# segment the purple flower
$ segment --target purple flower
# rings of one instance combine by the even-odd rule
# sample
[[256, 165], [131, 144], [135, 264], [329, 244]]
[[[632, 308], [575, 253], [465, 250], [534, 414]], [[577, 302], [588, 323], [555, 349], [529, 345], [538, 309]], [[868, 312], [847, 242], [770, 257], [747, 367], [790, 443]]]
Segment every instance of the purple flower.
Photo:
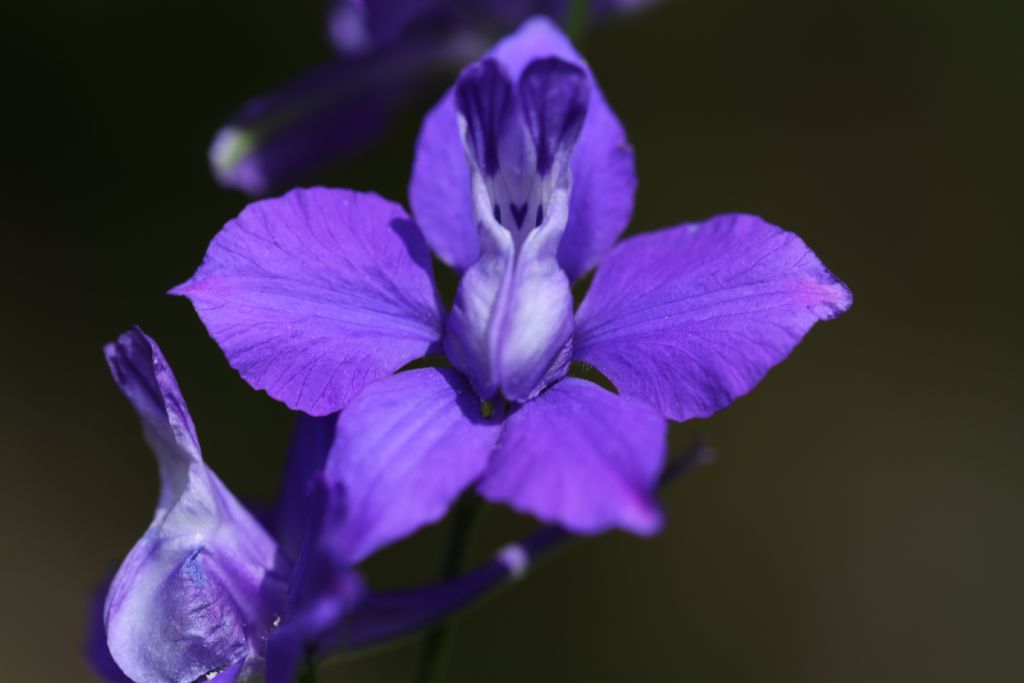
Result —
[[[208, 154], [211, 168], [218, 183], [256, 196], [289, 184], [331, 161], [349, 158], [360, 152], [385, 131], [399, 110], [467, 63], [480, 56], [493, 37], [513, 28], [532, 14], [543, 13], [561, 22], [568, 19], [570, 0], [420, 0], [411, 3], [394, 0], [336, 0], [329, 5], [328, 32], [338, 56], [335, 61], [320, 66], [283, 87], [250, 100], [216, 133]], [[652, 4], [650, 0], [604, 0], [591, 3], [590, 16], [595, 19]]]
[[[851, 304], [851, 294], [797, 237], [751, 215], [728, 215], [636, 236], [613, 246], [630, 219], [636, 182], [632, 151], [621, 125], [580, 56], [550, 20], [532, 19], [465, 72], [423, 122], [409, 190], [415, 223], [400, 206], [373, 194], [315, 188], [251, 204], [215, 237], [196, 275], [172, 292], [187, 296], [234, 368], [252, 385], [297, 410], [321, 416], [341, 410], [324, 477], [347, 490], [347, 524], [334, 536], [353, 562], [439, 518], [463, 489], [475, 483], [481, 496], [587, 535], [617, 527], [645, 535], [659, 530], [662, 515], [651, 493], [665, 456], [666, 421], [708, 416], [744, 394], [791, 351], [815, 322], [836, 316]], [[434, 285], [428, 245], [443, 262], [463, 273], [451, 312], [447, 317]], [[567, 373], [572, 360], [595, 366], [615, 384], [618, 394]], [[569, 283], [599, 266], [586, 297], [574, 313]], [[399, 370], [422, 355], [443, 353], [452, 366]]]
[[[235, 681], [265, 674], [269, 683], [290, 681], [306, 657], [369, 646], [407, 634], [449, 614], [512, 575], [517, 567], [499, 556], [477, 570], [446, 584], [379, 595], [367, 591], [350, 555], [333, 538], [349, 526], [344, 486], [323, 481], [322, 469], [333, 430], [332, 420], [304, 417], [297, 428], [274, 524], [278, 538], [272, 537], [203, 462], [193, 423], [172, 373], [155, 342], [136, 328], [105, 348], [115, 380], [142, 420], [144, 435], [156, 455], [160, 473], [160, 495], [152, 523], [124, 561], [108, 587], [102, 607], [94, 610], [88, 654], [95, 671], [108, 680], [150, 682]], [[545, 549], [526, 542], [528, 559]]]

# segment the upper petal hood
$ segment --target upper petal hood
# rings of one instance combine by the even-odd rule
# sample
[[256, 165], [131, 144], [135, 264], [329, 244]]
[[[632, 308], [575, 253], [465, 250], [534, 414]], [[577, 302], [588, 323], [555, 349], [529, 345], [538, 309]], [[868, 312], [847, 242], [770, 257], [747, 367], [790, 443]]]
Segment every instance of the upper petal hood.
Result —
[[[571, 164], [573, 187], [569, 203], [568, 225], [558, 247], [558, 264], [572, 280], [596, 265], [626, 227], [632, 214], [636, 182], [633, 154], [622, 126], [605, 99], [585, 62], [564, 34], [549, 19], [538, 17], [526, 21], [517, 32], [501, 41], [486, 55], [500, 63], [514, 82], [532, 61], [549, 57], [557, 57], [583, 69], [590, 80], [590, 101]], [[460, 136], [454, 88], [425, 117], [418, 140], [409, 192], [414, 215], [429, 244], [441, 260], [458, 270], [465, 270], [480, 257], [480, 245], [474, 218], [470, 176]]]

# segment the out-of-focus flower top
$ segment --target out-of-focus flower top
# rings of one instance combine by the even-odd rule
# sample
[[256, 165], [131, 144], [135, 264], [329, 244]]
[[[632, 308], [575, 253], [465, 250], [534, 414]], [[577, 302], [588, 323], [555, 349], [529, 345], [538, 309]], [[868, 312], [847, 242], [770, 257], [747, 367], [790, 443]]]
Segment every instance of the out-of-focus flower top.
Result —
[[402, 107], [447, 81], [461, 67], [479, 57], [496, 38], [515, 28], [528, 17], [540, 13], [560, 22], [598, 20], [653, 4], [658, 0], [597, 0], [589, 3], [564, 0], [336, 0], [329, 5], [327, 25], [331, 43], [337, 55], [333, 61], [313, 69], [287, 85], [247, 101], [215, 135], [209, 151], [210, 166], [218, 183], [256, 197], [293, 184], [328, 164], [346, 160], [364, 150], [385, 131]]

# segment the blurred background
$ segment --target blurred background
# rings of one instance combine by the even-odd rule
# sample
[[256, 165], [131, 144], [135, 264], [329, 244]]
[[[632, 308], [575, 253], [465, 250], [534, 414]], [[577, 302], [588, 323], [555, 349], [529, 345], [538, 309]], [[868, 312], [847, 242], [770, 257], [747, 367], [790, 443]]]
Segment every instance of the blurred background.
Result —
[[[855, 292], [855, 306], [841, 319], [821, 325], [756, 391], [710, 421], [673, 428], [677, 449], [699, 430], [707, 434], [719, 458], [677, 482], [663, 495], [671, 523], [654, 541], [612, 535], [580, 544], [457, 625], [450, 681], [1024, 681], [1019, 648], [1024, 634], [1020, 260], [1022, 17], [1019, 2], [691, 0], [599, 27], [581, 45], [637, 148], [640, 183], [633, 232], [730, 211], [752, 211], [798, 233]], [[117, 565], [151, 518], [157, 473], [134, 416], [108, 376], [100, 346], [136, 322], [161, 342], [189, 401], [208, 462], [240, 496], [269, 497], [275, 491], [292, 417], [282, 405], [250, 389], [228, 366], [186, 301], [163, 294], [195, 269], [210, 238], [247, 200], [211, 181], [205, 154], [212, 133], [243, 100], [288, 80], [328, 56], [321, 3], [186, 0], [168, 4], [107, 0], [101, 3], [5, 3], [0, 12], [0, 48], [4, 72], [0, 166], [5, 291], [0, 359], [0, 602], [8, 615], [0, 627], [3, 680], [92, 681], [80, 655], [86, 606], [94, 585]], [[403, 202], [419, 115], [437, 93], [418, 101], [384, 141], [350, 165], [318, 175], [311, 181], [377, 191]], [[370, 580], [381, 587], [429, 579], [439, 570], [443, 529], [433, 528], [371, 561]], [[416, 642], [328, 670], [325, 681], [412, 681], [419, 652]], [[530, 523], [498, 510], [484, 520], [473, 551], [479, 558]]]

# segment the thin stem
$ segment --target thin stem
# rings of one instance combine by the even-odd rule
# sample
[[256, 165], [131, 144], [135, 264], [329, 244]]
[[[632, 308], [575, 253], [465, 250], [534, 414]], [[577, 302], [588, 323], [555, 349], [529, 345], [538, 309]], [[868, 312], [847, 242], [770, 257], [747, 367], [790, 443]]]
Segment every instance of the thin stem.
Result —
[[584, 37], [588, 28], [590, 7], [589, 6], [589, 0], [572, 0], [570, 4], [566, 24], [566, 32], [573, 43], [578, 45]]
[[[428, 634], [424, 644], [418, 683], [440, 683], [445, 649], [444, 623], [481, 607], [580, 539], [556, 525], [545, 525], [515, 542], [505, 546], [488, 561], [470, 572], [461, 571], [472, 521], [480, 504], [479, 499], [464, 499], [457, 506], [444, 567], [448, 579], [432, 586], [401, 590], [389, 593], [372, 593], [350, 617], [348, 641], [327, 654], [333, 662], [353, 659], [394, 646], [402, 640]], [[694, 467], [711, 463], [715, 455], [703, 437], [697, 435], [686, 449], [669, 461], [657, 486], [662, 490]]]
[[[442, 580], [450, 580], [457, 576], [462, 570], [472, 528], [481, 504], [479, 499], [473, 496], [466, 496], [457, 504], [447, 547], [442, 573]], [[424, 641], [417, 681], [421, 683], [438, 683], [441, 679], [449, 646], [450, 621], [445, 621], [429, 632]]]
[[311, 659], [307, 662], [307, 666], [296, 683], [318, 683], [319, 678], [318, 675], [318, 671], [315, 663]]

